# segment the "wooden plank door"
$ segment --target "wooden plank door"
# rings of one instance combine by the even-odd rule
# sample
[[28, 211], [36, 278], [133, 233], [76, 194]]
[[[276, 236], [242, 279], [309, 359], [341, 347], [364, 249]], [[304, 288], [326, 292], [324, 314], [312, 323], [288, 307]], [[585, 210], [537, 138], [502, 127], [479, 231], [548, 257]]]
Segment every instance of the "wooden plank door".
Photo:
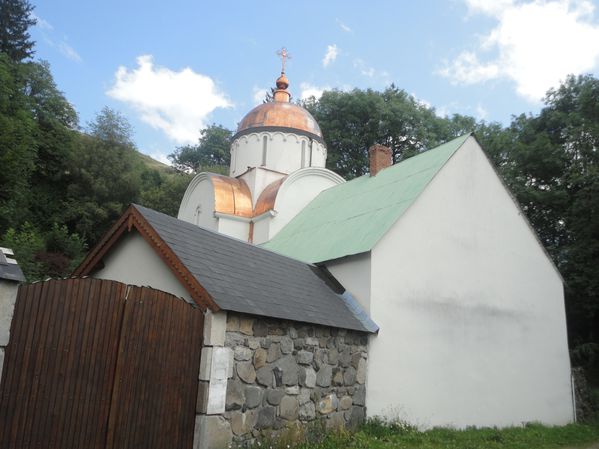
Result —
[[0, 448], [103, 448], [105, 444], [106, 424], [110, 407], [110, 398], [117, 359], [118, 342], [125, 300], [126, 284], [90, 279], [70, 279], [66, 280], [41, 282], [20, 287], [15, 305], [9, 345], [6, 350], [0, 395]]
[[203, 326], [203, 313], [184, 301], [167, 293], [144, 287], [132, 287], [118, 282], [86, 278], [82, 279], [52, 280], [21, 286], [16, 301], [9, 344], [6, 350], [0, 393], [0, 449], [19, 448], [93, 449], [114, 448], [191, 448], [192, 442]]

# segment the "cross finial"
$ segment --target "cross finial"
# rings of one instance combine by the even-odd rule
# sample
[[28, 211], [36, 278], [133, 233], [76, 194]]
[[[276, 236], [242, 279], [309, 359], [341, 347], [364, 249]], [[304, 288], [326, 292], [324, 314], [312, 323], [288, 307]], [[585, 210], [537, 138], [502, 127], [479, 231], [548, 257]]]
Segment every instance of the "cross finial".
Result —
[[284, 47], [282, 47], [278, 52], [277, 50], [277, 55], [281, 57], [282, 61], [282, 68], [281, 73], [285, 73], [285, 69], [286, 59], [291, 59], [291, 55], [288, 53], [286, 48]]

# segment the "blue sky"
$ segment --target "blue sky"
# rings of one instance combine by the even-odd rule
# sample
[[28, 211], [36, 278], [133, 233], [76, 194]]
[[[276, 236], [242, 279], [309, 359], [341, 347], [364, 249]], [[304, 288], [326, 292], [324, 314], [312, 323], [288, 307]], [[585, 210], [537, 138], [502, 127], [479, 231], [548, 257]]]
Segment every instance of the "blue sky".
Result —
[[32, 0], [39, 23], [31, 32], [37, 42], [36, 58], [49, 61], [58, 87], [79, 112], [82, 126], [106, 105], [123, 113], [135, 128], [134, 138], [139, 150], [163, 161], [178, 146], [196, 140], [201, 128], [213, 122], [235, 129], [237, 123], [263, 96], [263, 91], [273, 85], [281, 67], [276, 51], [284, 45], [292, 56], [286, 69], [295, 99], [327, 89], [373, 88], [381, 91], [392, 82], [428, 105], [435, 107], [439, 115], [459, 113], [508, 124], [512, 114], [539, 111], [542, 94], [568, 73], [599, 73], [599, 1], [582, 0], [520, 1], [515, 0], [341, 1], [307, 1], [294, 3], [255, 1], [222, 2], [131, 0], [88, 2], [72, 0]]

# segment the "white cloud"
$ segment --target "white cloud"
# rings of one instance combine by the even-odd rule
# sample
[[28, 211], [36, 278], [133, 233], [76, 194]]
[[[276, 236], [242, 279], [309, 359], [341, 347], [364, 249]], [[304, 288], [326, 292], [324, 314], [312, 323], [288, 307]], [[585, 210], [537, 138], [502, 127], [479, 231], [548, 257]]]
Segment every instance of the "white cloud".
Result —
[[330, 86], [316, 86], [306, 82], [302, 82], [300, 85], [301, 92], [300, 93], [300, 99], [305, 100], [313, 96], [318, 99], [322, 96], [323, 92], [327, 90], [331, 90]]
[[481, 63], [474, 52], [464, 51], [448, 66], [440, 70], [440, 74], [451, 79], [454, 84], [472, 84], [482, 82], [499, 77], [500, 71], [499, 66], [495, 63]]
[[326, 53], [322, 61], [323, 67], [326, 67], [331, 63], [335, 61], [338, 55], [338, 49], [335, 43], [334, 45], [329, 45], [328, 44]]
[[336, 19], [336, 21], [340, 28], [345, 32], [346, 32], [350, 33], [354, 31], [347, 25], [339, 19]]
[[[515, 82], [517, 93], [531, 101], [539, 101], [550, 87], [555, 87], [570, 73], [578, 74], [589, 71], [596, 67], [599, 61], [599, 25], [593, 19], [594, 6], [589, 0], [538, 0], [518, 3], [510, 0], [465, 0], [470, 13], [483, 13], [496, 19], [497, 24], [481, 41], [477, 52], [462, 51], [453, 62], [448, 63], [438, 72], [455, 83], [469, 84], [482, 82], [493, 79], [506, 78]], [[485, 61], [480, 61], [481, 53], [496, 50], [496, 53]]]
[[258, 105], [262, 103], [263, 103], [267, 93], [269, 92], [269, 88], [262, 88], [254, 86], [253, 89], [253, 97], [254, 105]]
[[30, 13], [31, 18], [32, 18], [37, 21], [36, 26], [43, 30], [50, 31], [54, 30], [54, 27], [47, 21], [33, 13]]
[[70, 59], [77, 62], [81, 62], [82, 60], [81, 56], [67, 43], [65, 41], [61, 41], [59, 45], [59, 49], [61, 53], [69, 59]]
[[486, 120], [488, 116], [488, 112], [486, 108], [485, 108], [480, 104], [479, 103], [476, 107], [475, 112], [476, 110], [476, 115], [477, 119], [482, 120]]
[[53, 26], [47, 21], [31, 12], [30, 17], [36, 20], [36, 27], [38, 27], [45, 42], [50, 46], [59, 50], [62, 55], [75, 62], [81, 62], [82, 58], [77, 52], [67, 41], [67, 37], [63, 35], [63, 38], [56, 38], [52, 36], [56, 34]]
[[115, 74], [115, 83], [106, 94], [133, 107], [140, 115], [141, 120], [162, 131], [175, 142], [183, 144], [196, 142], [200, 129], [205, 128], [209, 116], [215, 109], [232, 107], [230, 101], [219, 91], [211, 78], [196, 72], [189, 68], [185, 68], [177, 72], [164, 67], [154, 66], [151, 54], [137, 57], [138, 68], [130, 70], [121, 65]]
[[514, 4], [514, 0], [465, 0], [468, 9], [471, 14], [480, 13], [491, 15], [499, 14], [500, 13]]
[[389, 84], [391, 81], [391, 77], [389, 71], [376, 69], [368, 64], [363, 60], [359, 58], [353, 59], [353, 67], [359, 71], [361, 75], [374, 79], [384, 84]]
[[362, 75], [366, 76], [371, 78], [375, 76], [376, 72], [374, 68], [367, 65], [365, 61], [361, 59], [358, 58], [353, 61], [353, 66], [359, 70]]

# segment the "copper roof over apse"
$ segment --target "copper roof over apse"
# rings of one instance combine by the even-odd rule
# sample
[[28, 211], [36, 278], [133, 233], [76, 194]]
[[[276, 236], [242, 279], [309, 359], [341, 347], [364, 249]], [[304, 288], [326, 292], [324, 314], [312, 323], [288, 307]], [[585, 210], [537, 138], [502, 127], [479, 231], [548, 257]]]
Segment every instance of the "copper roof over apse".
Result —
[[258, 216], [270, 210], [273, 210], [278, 192], [282, 184], [287, 178], [285, 177], [271, 183], [263, 190], [258, 199], [254, 211], [254, 216]]
[[253, 216], [252, 198], [248, 185], [242, 180], [221, 175], [211, 174], [210, 179], [214, 188], [215, 212], [239, 216], [249, 218]]

